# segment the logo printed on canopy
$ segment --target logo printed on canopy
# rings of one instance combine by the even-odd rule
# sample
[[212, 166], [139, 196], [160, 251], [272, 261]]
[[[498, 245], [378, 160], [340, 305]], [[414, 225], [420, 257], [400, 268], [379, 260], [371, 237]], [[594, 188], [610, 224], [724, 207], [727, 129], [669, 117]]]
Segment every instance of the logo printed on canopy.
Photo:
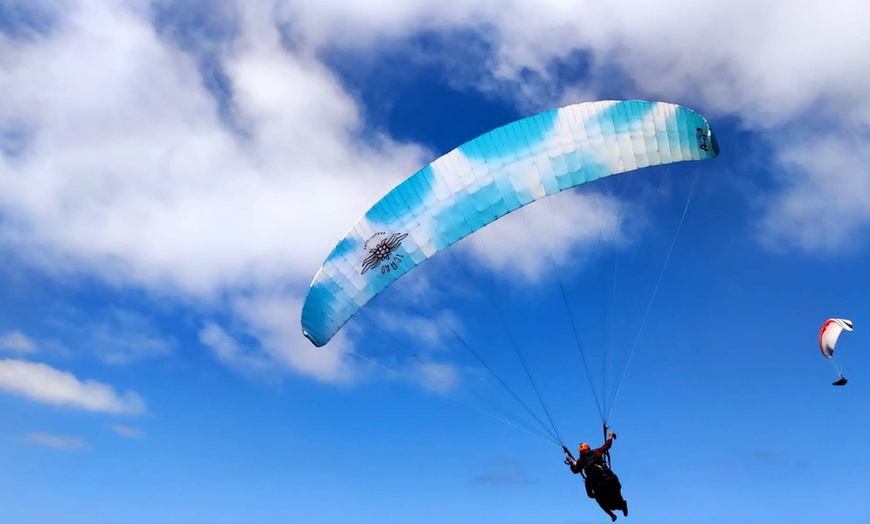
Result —
[[398, 268], [398, 266], [404, 257], [402, 254], [393, 254], [401, 245], [402, 241], [409, 235], [406, 233], [394, 233], [387, 237], [387, 232], [377, 232], [366, 240], [364, 245], [364, 249], [368, 254], [362, 263], [361, 275], [380, 266], [382, 275]]

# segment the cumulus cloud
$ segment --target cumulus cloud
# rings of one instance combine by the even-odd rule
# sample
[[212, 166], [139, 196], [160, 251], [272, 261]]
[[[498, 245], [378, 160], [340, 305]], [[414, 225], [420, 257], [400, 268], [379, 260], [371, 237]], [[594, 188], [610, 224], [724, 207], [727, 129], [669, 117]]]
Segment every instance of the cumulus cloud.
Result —
[[[54, 6], [57, 23], [40, 38], [17, 38], [3, 33], [0, 49], [0, 129], [20, 138], [18, 147], [0, 156], [0, 240], [26, 261], [55, 273], [90, 272], [118, 285], [138, 285], [178, 299], [214, 299], [222, 293], [256, 295], [257, 290], [276, 288], [293, 281], [300, 289], [349, 224], [394, 183], [421, 164], [423, 149], [369, 133], [361, 141], [361, 110], [330, 70], [309, 54], [286, 49], [266, 3], [239, 3], [238, 38], [222, 47], [216, 62], [228, 85], [228, 101], [217, 100], [200, 77], [197, 60], [155, 29], [146, 9], [130, 9], [127, 2], [79, 1], [70, 6]], [[319, 376], [339, 377], [344, 373], [338, 361], [301, 349], [305, 342], [298, 330], [291, 333], [292, 347], [287, 347], [274, 332], [262, 346], [279, 362]], [[118, 362], [153, 354], [165, 354], [169, 348], [157, 338], [130, 341], [103, 330], [103, 341], [114, 347], [102, 356]], [[277, 325], [266, 314], [258, 324]]]
[[[783, 179], [774, 197], [760, 204], [765, 244], [814, 251], [844, 244], [850, 233], [867, 230], [870, 221], [862, 206], [870, 196], [858, 168], [831, 174], [838, 165], [801, 161], [801, 169], [795, 172], [788, 137], [799, 132], [805, 144], [824, 140], [851, 145], [851, 153], [868, 149], [870, 121], [870, 69], [864, 56], [870, 41], [864, 22], [870, 14], [869, 5], [858, 0], [841, 1], [835, 10], [820, 0], [781, 0], [761, 3], [743, 0], [701, 6], [688, 0], [671, 0], [641, 5], [634, 1], [558, 0], [508, 2], [495, 7], [484, 0], [441, 3], [386, 1], [375, 7], [347, 2], [312, 5], [293, 5], [298, 27], [316, 47], [366, 46], [376, 49], [409, 39], [423, 31], [445, 32], [471, 28], [479, 39], [485, 41], [492, 55], [475, 67], [450, 71], [470, 78], [452, 81], [467, 87], [488, 90], [516, 101], [526, 112], [589, 98], [611, 98], [614, 84], [640, 98], [673, 100], [696, 107], [716, 122], [718, 116], [737, 116], [745, 128], [756, 130], [771, 149], [771, 167], [797, 176]], [[837, 200], [846, 206], [835, 210], [828, 221], [846, 225], [835, 235], [817, 235], [813, 226], [808, 233], [803, 226], [814, 221], [817, 206], [802, 206], [804, 195], [810, 195], [827, 176], [835, 176], [856, 191], [839, 193]], [[578, 83], [564, 85], [558, 65], [579, 62], [588, 71]], [[461, 46], [447, 50], [461, 55]], [[804, 157], [825, 145], [806, 151]]]
[[497, 60], [495, 69], [480, 72], [515, 79], [531, 70], [546, 75], [556, 74], [547, 69], [552, 62], [582, 50], [591, 53], [593, 73], [588, 80], [600, 91], [612, 80], [595, 76], [595, 70], [616, 66], [644, 92], [698, 100], [728, 113], [737, 112], [752, 120], [788, 118], [821, 99], [862, 102], [870, 77], [867, 68], [857, 68], [870, 41], [862, 23], [869, 11], [866, 4], [857, 0], [841, 2], [836, 10], [817, 0], [779, 0], [761, 4], [747, 0], [702, 6], [687, 0], [672, 0], [642, 5], [632, 1], [562, 0], [516, 1], [496, 6], [483, 0], [448, 1], [437, 5], [422, 1], [386, 0], [376, 6], [345, 1], [314, 5], [289, 3], [299, 29], [315, 46], [354, 45], [376, 45], [386, 38], [399, 39], [427, 30], [444, 31], [459, 27], [473, 27], [493, 44]]
[[36, 346], [32, 339], [31, 339], [19, 331], [10, 331], [0, 337], [0, 349], [21, 353], [31, 353], [36, 351]]
[[[221, 122], [216, 101], [202, 84], [195, 59], [159, 37], [147, 18], [126, 8], [124, 2], [79, 2], [48, 37], [35, 40], [5, 40], [2, 65], [0, 121], [27, 136], [23, 150], [0, 163], [0, 204], [12, 219], [3, 223], [0, 235], [23, 255], [58, 272], [67, 268], [98, 269], [106, 279], [206, 297], [226, 287], [271, 284], [314, 272], [318, 259], [376, 196], [419, 164], [420, 150], [379, 137], [364, 144], [358, 141], [359, 109], [330, 71], [313, 59], [283, 49], [277, 28], [252, 8], [243, 11], [241, 36], [221, 62], [232, 88], [232, 105], [241, 133]], [[42, 161], [50, 153], [50, 166]]]
[[784, 190], [774, 198], [773, 205], [767, 208], [759, 233], [766, 244], [777, 249], [797, 249], [816, 252], [850, 251], [853, 245], [852, 241], [870, 220], [870, 178], [865, 175], [870, 156], [866, 139], [854, 135], [843, 137], [828, 137], [798, 140], [782, 149], [780, 157], [783, 170], [779, 178]]
[[80, 437], [74, 436], [49, 434], [40, 432], [30, 432], [24, 435], [24, 439], [34, 444], [46, 447], [62, 450], [76, 450], [89, 447], [87, 441]]
[[625, 233], [636, 219], [633, 215], [634, 208], [627, 204], [623, 205], [616, 197], [604, 194], [563, 192], [531, 204], [522, 210], [506, 216], [481, 231], [464, 244], [485, 267], [498, 272], [520, 277], [530, 282], [537, 282], [543, 275], [552, 273], [552, 266], [556, 264], [560, 267], [573, 254], [571, 267], [581, 267], [580, 261], [595, 254], [605, 247], [624, 244], [629, 240]]
[[95, 412], [115, 414], [138, 414], [145, 411], [145, 401], [136, 393], [129, 390], [120, 395], [111, 386], [91, 380], [81, 381], [71, 373], [58, 370], [45, 364], [9, 359], [0, 359], [0, 390], [46, 404]]
[[[367, 126], [366, 109], [322, 58], [332, 49], [382, 52], [424, 32], [451, 35], [463, 32], [482, 42], [472, 66], [451, 69], [453, 83], [510, 99], [526, 112], [585, 97], [609, 98], [615, 81], [623, 92], [692, 104], [710, 117], [733, 116], [768, 142], [772, 164], [787, 173], [774, 195], [759, 204], [764, 245], [816, 251], [832, 249], [867, 227], [870, 188], [861, 181], [861, 161], [870, 125], [870, 69], [864, 56], [870, 40], [864, 24], [870, 8], [858, 0], [841, 1], [836, 8], [815, 0], [736, 1], [713, 5], [674, 0], [645, 5], [627, 1], [517, 0], [497, 5], [485, 0], [334, 2], [241, 1], [201, 13], [209, 27], [227, 28], [205, 36], [172, 19], [171, 0], [40, 2], [38, 23], [18, 21], [0, 29], [0, 245], [27, 263], [55, 274], [82, 273], [234, 316], [224, 324], [207, 323], [200, 338], [225, 364], [250, 373], [270, 367], [307, 374], [326, 381], [349, 382], [355, 369], [341, 351], [314, 351], [296, 327], [303, 291], [321, 261], [352, 222], [393, 185], [433, 157], [424, 148], [395, 140]], [[535, 240], [553, 243], [560, 258], [581, 250], [600, 235], [609, 244], [630, 240], [630, 231], [615, 227], [614, 201], [602, 198], [597, 215], [589, 215], [588, 195], [567, 195], [557, 202], [559, 219], [581, 228], [557, 226], [553, 236], [535, 228], [553, 227], [530, 210]], [[495, 268], [533, 279], [544, 262], [530, 244], [486, 245]], [[173, 346], [151, 332], [126, 345], [107, 330], [105, 360], [119, 362], [168, 353]], [[575, 83], [561, 81], [559, 66], [580, 57], [586, 72]], [[811, 196], [819, 193], [837, 202], [836, 211], [817, 222], [819, 204]], [[458, 63], [459, 44], [436, 59]], [[330, 344], [340, 350], [351, 342], [341, 334]], [[508, 220], [493, 225], [514, 232], [518, 226]], [[809, 129], [807, 119], [827, 124]]]

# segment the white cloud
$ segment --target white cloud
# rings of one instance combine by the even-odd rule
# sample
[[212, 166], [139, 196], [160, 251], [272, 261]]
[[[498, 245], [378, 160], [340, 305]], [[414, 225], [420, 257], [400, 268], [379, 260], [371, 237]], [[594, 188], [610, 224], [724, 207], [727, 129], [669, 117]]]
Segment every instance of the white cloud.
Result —
[[9, 359], [0, 359], [0, 390], [27, 398], [37, 402], [89, 411], [116, 414], [138, 414], [145, 411], [145, 401], [136, 393], [130, 390], [119, 395], [111, 386], [91, 380], [80, 381], [73, 374], [55, 369], [45, 364]]
[[243, 16], [241, 37], [222, 58], [232, 88], [233, 112], [243, 128], [241, 134], [221, 123], [215, 101], [201, 83], [194, 59], [158, 38], [148, 21], [125, 9], [122, 2], [79, 2], [78, 8], [63, 11], [63, 23], [46, 39], [5, 42], [0, 60], [2, 66], [0, 122], [26, 129], [29, 139], [22, 155], [0, 161], [0, 204], [10, 216], [0, 234], [22, 254], [58, 272], [70, 267], [99, 271], [103, 277], [121, 283], [136, 283], [169, 292], [207, 296], [227, 287], [269, 285], [315, 272], [318, 262], [347, 227], [381, 193], [420, 164], [420, 149], [390, 142], [385, 136], [363, 145], [358, 139], [359, 110], [329, 70], [310, 57], [283, 50], [276, 28], [253, 15]]
[[[450, 310], [438, 311], [425, 310], [410, 306], [414, 298], [396, 288], [395, 293], [400, 293], [407, 306], [399, 310], [392, 308], [383, 309], [374, 307], [370, 307], [360, 313], [357, 322], [360, 328], [364, 330], [397, 337], [410, 337], [415, 342], [433, 349], [439, 348], [455, 337], [454, 332], [462, 332], [462, 323]], [[409, 287], [423, 287], [419, 282], [415, 282], [418, 286], [406, 286], [401, 288], [403, 291]], [[437, 296], [437, 292], [433, 289], [431, 294]], [[403, 340], [396, 337], [394, 340]], [[413, 313], [408, 310], [413, 308]]]
[[[855, 139], [855, 130], [870, 128], [870, 64], [865, 57], [870, 41], [865, 22], [870, 15], [870, 4], [856, 0], [840, 1], [835, 8], [820, 0], [733, 1], [702, 5], [688, 0], [667, 0], [660, 2], [566, 0], [516, 1], [495, 5], [485, 0], [439, 3], [386, 0], [374, 6], [347, 1], [293, 5], [298, 26], [313, 45], [329, 47], [373, 47], [405, 39], [423, 30], [445, 31], [471, 28], [493, 47], [493, 60], [453, 71], [472, 76], [457, 83], [493, 91], [514, 99], [528, 112], [579, 100], [574, 96], [610, 98], [614, 77], [622, 78], [633, 96], [677, 101], [695, 107], [711, 118], [715, 130], [718, 116], [737, 115], [743, 126], [757, 131], [771, 149], [771, 159], [794, 164], [786, 155], [795, 149], [782, 138], [799, 131], [805, 144], [829, 140], [853, 144], [852, 153], [867, 149], [870, 139], [866, 131]], [[822, 236], [802, 229], [818, 215], [813, 206], [796, 206], [798, 195], [809, 195], [823, 179], [833, 175], [858, 192], [845, 197], [846, 209], [835, 212], [831, 222], [845, 223], [849, 232], [866, 231], [870, 220], [860, 205], [870, 197], [860, 169], [832, 175], [832, 166], [806, 163], [796, 179], [785, 180], [777, 197], [763, 201], [759, 212], [767, 216], [761, 234], [767, 243], [815, 251], [847, 243], [845, 234]], [[571, 59], [580, 50], [588, 59], [589, 74], [581, 86], [570, 85], [562, 92], [555, 90], [554, 61]], [[738, 155], [724, 144], [723, 155]]]
[[[736, 110], [757, 123], [762, 118], [788, 117], [821, 99], [831, 98], [868, 104], [862, 95], [870, 79], [862, 57], [870, 42], [864, 23], [870, 8], [859, 0], [839, 2], [836, 9], [819, 0], [778, 0], [761, 3], [745, 0], [703, 5], [687, 0], [667, 0], [648, 5], [629, 0], [603, 2], [591, 0], [514, 1], [495, 5], [484, 0], [449, 1], [436, 4], [423, 1], [385, 0], [374, 5], [347, 0], [313, 4], [288, 3], [300, 30], [314, 46], [361, 46], [409, 36], [424, 30], [475, 28], [495, 46], [498, 60], [496, 70], [483, 73], [515, 79], [524, 69], [544, 73], [554, 58], [563, 58], [580, 49], [593, 54], [593, 70], [617, 65], [646, 92], [693, 98], [730, 113]], [[607, 79], [591, 80], [600, 90]]]
[[213, 322], [206, 324], [200, 331], [200, 340], [213, 351], [218, 360], [241, 373], [264, 376], [274, 372], [294, 370], [322, 381], [349, 383], [353, 378], [353, 364], [343, 352], [347, 344], [344, 333], [339, 333], [330, 344], [330, 349], [316, 348], [301, 335], [301, 330], [294, 320], [301, 317], [301, 301], [295, 297], [263, 293], [250, 297], [238, 299], [233, 308], [244, 332], [253, 336], [257, 342], [251, 346], [240, 345], [224, 328]]
[[[628, 241], [626, 231], [635, 219], [633, 215], [634, 208], [629, 203], [622, 203], [615, 197], [599, 193], [578, 193], [567, 191], [530, 204], [521, 210], [506, 216], [483, 229], [463, 244], [464, 248], [471, 251], [480, 263], [491, 270], [521, 277], [530, 282], [536, 282], [544, 275], [552, 274], [554, 266], [576, 269], [582, 266], [582, 259], [598, 254], [609, 246], [624, 244]], [[572, 262], [566, 266], [565, 262], [569, 257]]]
[[273, 360], [286, 369], [292, 369], [312, 376], [322, 381], [349, 382], [353, 377], [353, 365], [342, 353], [347, 344], [346, 337], [341, 332], [330, 343], [332, 351], [316, 348], [306, 339], [300, 335], [300, 328], [294, 320], [300, 318], [302, 305], [300, 300], [293, 296], [261, 294], [255, 297], [238, 300], [234, 307], [237, 316], [245, 323], [247, 332], [253, 334], [260, 343], [264, 352]]
[[64, 435], [56, 435], [38, 432], [30, 432], [24, 435], [25, 440], [41, 446], [62, 450], [75, 450], [89, 447], [87, 441], [80, 437]]
[[[230, 87], [225, 107], [205, 88], [196, 59], [156, 31], [148, 17], [149, 2], [83, 0], [43, 4], [59, 21], [51, 31], [27, 39], [0, 35], [0, 134], [17, 136], [14, 151], [0, 148], [0, 242], [28, 262], [55, 273], [85, 272], [122, 286], [135, 286], [186, 302], [206, 298], [219, 311], [225, 298], [235, 317], [228, 322], [256, 340], [239, 344], [228, 326], [206, 325], [200, 336], [222, 362], [248, 372], [275, 366], [331, 381], [349, 382], [355, 369], [340, 351], [316, 351], [301, 335], [296, 324], [304, 288], [322, 260], [351, 223], [381, 195], [432, 156], [418, 147], [373, 134], [366, 126], [365, 110], [320, 59], [325, 48], [371, 49], [398, 44], [421, 31], [471, 31], [491, 46], [492, 54], [456, 73], [471, 76], [456, 83], [511, 96], [524, 108], [543, 109], [577, 95], [607, 97], [612, 72], [620, 73], [638, 96], [676, 100], [696, 107], [712, 118], [735, 114], [746, 127], [767, 133], [772, 153], [792, 175], [779, 195], [762, 200], [762, 237], [768, 245], [830, 250], [867, 225], [870, 189], [836, 144], [847, 144], [857, 159], [867, 147], [867, 136], [848, 134], [870, 124], [867, 4], [851, 0], [836, 5], [807, 0], [710, 4], [673, 0], [647, 4], [625, 1], [517, 0], [496, 5], [486, 0], [327, 2], [238, 1], [229, 9], [237, 26], [233, 39], [210, 48]], [[604, 242], [626, 242], [632, 231], [614, 228], [614, 202], [602, 199], [599, 216], [589, 216], [588, 195], [566, 195], [550, 204], [559, 206], [558, 219], [587, 227], [555, 226], [528, 210], [537, 241], [552, 242], [561, 258], [581, 252], [601, 234]], [[495, 268], [534, 279], [545, 262], [530, 243], [486, 244]], [[124, 345], [111, 329], [101, 336], [114, 350], [101, 354], [113, 362], [169, 353], [171, 345], [152, 332]], [[579, 51], [589, 55], [590, 76], [584, 83], [553, 91], [552, 64]], [[773, 133], [796, 132], [807, 115], [840, 126], [802, 134], [797, 146], [776, 140]], [[818, 206], [810, 197], [818, 190], [838, 203], [837, 210], [817, 223]], [[290, 27], [294, 43], [285, 46], [275, 21]], [[516, 216], [489, 227], [517, 231]], [[330, 344], [339, 350], [351, 343], [341, 335]], [[833, 175], [842, 191], [822, 182]]]
[[870, 220], [870, 179], [865, 173], [870, 157], [870, 150], [861, 139], [853, 137], [827, 137], [822, 139], [800, 140], [786, 146], [779, 154], [784, 168], [781, 178], [784, 189], [767, 210], [760, 233], [764, 242], [779, 249], [795, 248], [807, 251], [823, 251], [827, 253], [848, 252], [854, 246], [851, 241]]
[[[57, 6], [60, 23], [46, 36], [25, 40], [4, 39], [0, 51], [0, 128], [17, 129], [27, 138], [20, 154], [0, 156], [0, 206], [6, 218], [0, 225], [0, 241], [12, 247], [19, 256], [52, 272], [84, 271], [121, 285], [138, 285], [176, 298], [214, 298], [222, 294], [280, 287], [290, 281], [302, 288], [348, 225], [395, 182], [421, 165], [422, 150], [377, 135], [360, 141], [361, 111], [330, 71], [309, 54], [286, 50], [264, 4], [240, 3], [239, 39], [222, 49], [220, 60], [232, 89], [231, 112], [236, 128], [223, 123], [217, 103], [201, 83], [195, 60], [158, 36], [143, 12], [127, 10], [127, 3], [82, 1], [70, 6]], [[339, 359], [312, 352], [298, 329], [287, 332], [289, 316], [276, 323], [267, 309], [256, 324], [280, 327], [278, 333], [263, 333], [262, 346], [273, 361], [322, 378], [347, 375]], [[101, 356], [117, 362], [169, 351], [165, 343], [154, 337], [132, 341], [105, 329], [97, 337], [113, 348]]]
[[244, 374], [259, 374], [269, 372], [274, 366], [274, 362], [261, 352], [242, 347], [221, 327], [213, 323], [207, 323], [200, 331], [199, 337], [201, 342], [211, 349], [218, 360], [224, 364]]
[[36, 346], [32, 339], [31, 339], [19, 331], [12, 331], [0, 336], [0, 349], [21, 353], [32, 353], [36, 351]]

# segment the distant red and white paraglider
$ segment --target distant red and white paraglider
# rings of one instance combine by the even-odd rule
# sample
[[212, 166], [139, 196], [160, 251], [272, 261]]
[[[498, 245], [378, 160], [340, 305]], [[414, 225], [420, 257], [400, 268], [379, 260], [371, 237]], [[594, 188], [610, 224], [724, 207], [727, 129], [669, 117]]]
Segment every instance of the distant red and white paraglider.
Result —
[[847, 380], [843, 375], [837, 363], [833, 358], [835, 348], [841, 334], [844, 330], [851, 332], [853, 329], [852, 321], [847, 319], [831, 318], [826, 321], [822, 326], [819, 335], [819, 347], [824, 357], [830, 359], [839, 378], [832, 384], [836, 386], [842, 386], [846, 384]]

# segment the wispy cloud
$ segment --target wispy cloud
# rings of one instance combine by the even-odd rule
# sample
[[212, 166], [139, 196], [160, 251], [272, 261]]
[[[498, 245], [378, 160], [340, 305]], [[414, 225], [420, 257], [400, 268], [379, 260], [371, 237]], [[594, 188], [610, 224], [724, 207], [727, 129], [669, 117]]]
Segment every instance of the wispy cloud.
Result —
[[325, 382], [348, 383], [354, 379], [354, 367], [343, 351], [347, 342], [343, 333], [336, 337], [331, 344], [333, 351], [323, 351], [313, 347], [310, 342], [300, 335], [300, 329], [297, 324], [286, 320], [300, 317], [301, 301], [292, 295], [263, 293], [237, 300], [232, 308], [245, 333], [253, 336], [259, 342], [250, 348], [240, 345], [222, 328], [213, 323], [206, 326], [200, 333], [200, 339], [214, 351], [219, 360], [241, 371], [257, 371], [270, 367], [273, 372], [293, 372], [305, 374]]
[[[39, 352], [68, 356], [77, 353], [86, 354], [111, 365], [124, 365], [143, 360], [171, 356], [178, 343], [175, 337], [163, 333], [159, 324], [153, 317], [133, 310], [116, 307], [93, 309], [69, 306], [55, 312], [49, 321], [55, 337], [63, 339], [63, 343], [50, 339], [39, 340]], [[35, 349], [37, 343], [28, 339], [29, 344]]]
[[174, 339], [161, 334], [148, 318], [135, 312], [117, 309], [113, 309], [105, 315], [106, 319], [95, 325], [91, 325], [82, 331], [81, 341], [92, 349], [101, 360], [113, 364], [124, 364], [143, 359], [167, 356], [171, 354], [176, 343]]
[[138, 414], [145, 411], [145, 403], [139, 395], [131, 390], [119, 395], [111, 386], [90, 380], [80, 381], [73, 374], [55, 369], [45, 364], [11, 359], [0, 359], [0, 390], [21, 396], [37, 402], [94, 412], [117, 414]]
[[809, 465], [807, 461], [799, 459], [791, 459], [774, 450], [755, 450], [753, 453], [757, 460], [762, 463], [779, 468], [804, 470], [809, 469]]
[[[434, 350], [443, 347], [446, 341], [451, 340], [455, 337], [454, 332], [462, 332], [463, 324], [450, 310], [431, 310], [432, 303], [429, 308], [419, 309], [410, 315], [407, 311], [386, 310], [372, 307], [360, 315], [360, 326], [366, 329], [402, 338], [407, 337], [411, 338], [421, 345], [425, 345]], [[437, 295], [439, 291], [433, 290], [431, 295]], [[403, 294], [403, 300], [408, 296]]]
[[259, 374], [269, 372], [274, 366], [274, 362], [265, 354], [242, 346], [221, 327], [213, 323], [207, 323], [200, 331], [199, 336], [200, 342], [209, 347], [219, 362], [244, 374]]
[[115, 423], [108, 426], [112, 431], [121, 436], [127, 438], [141, 438], [145, 436], [144, 432], [139, 428], [133, 427], [128, 425], [120, 424]]
[[36, 345], [34, 341], [19, 331], [12, 331], [0, 336], [0, 349], [6, 350], [19, 353], [32, 353], [36, 351]]
[[533, 481], [526, 471], [515, 464], [507, 460], [503, 462], [498, 462], [491, 467], [488, 471], [474, 478], [475, 482], [482, 484], [495, 485], [515, 484], [520, 485], [533, 483]]
[[64, 435], [57, 435], [38, 432], [29, 432], [24, 435], [24, 439], [34, 444], [55, 449], [64, 450], [74, 450], [83, 449], [89, 447], [87, 441], [80, 437]]
[[409, 376], [416, 379], [422, 384], [440, 393], [448, 393], [455, 389], [460, 383], [460, 375], [455, 365], [444, 362], [422, 361], [412, 367], [412, 372]]

